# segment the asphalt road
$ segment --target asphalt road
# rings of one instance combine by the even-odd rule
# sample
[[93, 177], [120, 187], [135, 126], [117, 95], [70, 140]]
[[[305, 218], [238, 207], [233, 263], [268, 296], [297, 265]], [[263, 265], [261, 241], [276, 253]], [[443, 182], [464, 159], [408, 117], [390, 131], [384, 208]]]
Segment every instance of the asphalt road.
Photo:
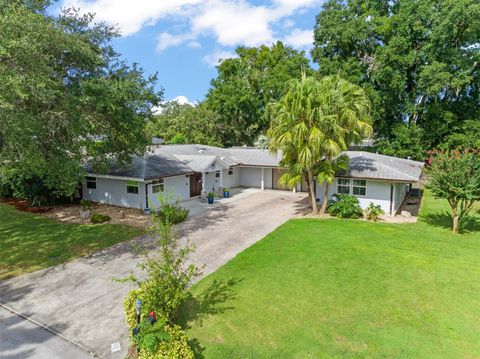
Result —
[[54, 359], [59, 358], [84, 359], [91, 358], [91, 355], [77, 346], [24, 318], [15, 314], [0, 306], [0, 358], [5, 359], [26, 359], [30, 358], [41, 359]]

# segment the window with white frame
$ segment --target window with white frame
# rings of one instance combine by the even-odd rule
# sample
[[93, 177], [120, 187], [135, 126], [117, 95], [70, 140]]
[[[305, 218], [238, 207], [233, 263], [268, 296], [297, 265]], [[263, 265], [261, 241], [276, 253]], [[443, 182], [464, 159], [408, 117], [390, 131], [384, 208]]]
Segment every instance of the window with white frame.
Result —
[[86, 187], [89, 189], [96, 189], [96, 177], [87, 176], [86, 179]]
[[215, 173], [215, 177], [218, 178], [220, 177], [220, 171], [216, 171]]
[[156, 180], [152, 181], [152, 193], [157, 193], [164, 192], [164, 179], [163, 178]]
[[133, 181], [129, 180], [128, 182], [127, 180], [127, 193], [134, 194], [138, 194], [139, 192], [139, 186], [138, 181]]
[[350, 179], [344, 178], [337, 178], [337, 193], [342, 194], [350, 194], [350, 187], [351, 183]]
[[352, 185], [352, 191], [353, 195], [364, 196], [366, 195], [366, 180], [355, 180], [354, 178]]
[[229, 169], [228, 171], [228, 175], [233, 175], [233, 169]]

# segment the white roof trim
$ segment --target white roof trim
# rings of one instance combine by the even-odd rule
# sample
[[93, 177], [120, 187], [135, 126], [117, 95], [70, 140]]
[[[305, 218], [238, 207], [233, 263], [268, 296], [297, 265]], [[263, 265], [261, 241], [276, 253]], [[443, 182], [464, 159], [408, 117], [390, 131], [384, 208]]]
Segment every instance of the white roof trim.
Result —
[[110, 175], [106, 175], [91, 173], [87, 173], [86, 176], [93, 177], [111, 179], [127, 181], [130, 180], [142, 182], [144, 182], [146, 181], [142, 178], [129, 177], [121, 176]]

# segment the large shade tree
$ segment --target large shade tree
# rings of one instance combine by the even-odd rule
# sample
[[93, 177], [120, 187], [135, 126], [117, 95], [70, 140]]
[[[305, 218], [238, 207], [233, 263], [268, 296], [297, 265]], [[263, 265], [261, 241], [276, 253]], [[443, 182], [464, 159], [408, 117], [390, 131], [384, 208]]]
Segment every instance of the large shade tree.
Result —
[[302, 71], [311, 72], [309, 62], [303, 51], [298, 51], [278, 41], [270, 47], [266, 46], [254, 47], [240, 47], [236, 49], [236, 57], [224, 60], [217, 66], [218, 76], [211, 81], [211, 87], [206, 98], [207, 107], [218, 114], [219, 129], [218, 134], [223, 145], [227, 146], [244, 144], [253, 145], [258, 136], [265, 133], [269, 125], [265, 115], [265, 110], [269, 101], [279, 99], [285, 90], [287, 82], [293, 78], [300, 78]]
[[37, 182], [56, 195], [71, 195], [77, 186], [83, 174], [82, 163], [86, 158], [94, 158], [99, 165], [109, 158], [116, 158], [127, 162], [132, 154], [142, 152], [148, 143], [144, 128], [146, 119], [152, 116], [151, 108], [161, 100], [161, 94], [154, 89], [155, 77], [145, 78], [139, 67], [126, 65], [110, 45], [110, 40], [117, 35], [116, 29], [100, 24], [94, 24], [92, 15], [79, 15], [75, 10], [68, 10], [55, 18], [47, 13], [48, 1], [0, 1], [0, 178], [2, 182], [14, 187], [20, 195], [25, 191], [25, 183]]
[[162, 105], [162, 112], [154, 116], [147, 124], [146, 128], [149, 135], [153, 137], [160, 137], [167, 143], [179, 143], [177, 139], [184, 139], [183, 143], [193, 143], [217, 146], [222, 146], [221, 135], [223, 128], [218, 115], [207, 107], [205, 103], [201, 103], [196, 105], [186, 104], [180, 104], [176, 101], [171, 101]]
[[[374, 127], [377, 137], [382, 140], [382, 148], [388, 148], [391, 153], [419, 158], [418, 149], [422, 149], [424, 157], [427, 149], [441, 145], [447, 135], [462, 133], [463, 123], [480, 121], [480, 113], [478, 109], [480, 102], [480, 2], [475, 0], [330, 0], [324, 3], [316, 21], [312, 57], [319, 66], [319, 72], [322, 76], [339, 73], [350, 81], [360, 85], [366, 90], [373, 104]], [[421, 134], [421, 145], [413, 149], [406, 143], [399, 149], [399, 124], [405, 124], [406, 129], [400, 130], [400, 134], [410, 132], [414, 135]], [[456, 141], [465, 139], [467, 147], [471, 142], [471, 138], [456, 137]], [[395, 142], [390, 147], [387, 143], [390, 139]]]
[[[350, 144], [370, 135], [372, 131], [369, 114], [370, 110], [369, 102], [365, 93], [360, 87], [341, 78], [337, 75], [325, 77], [319, 80], [303, 75], [301, 79], [290, 80], [286, 91], [279, 101], [274, 101], [269, 104], [267, 113], [270, 120], [270, 126], [268, 133], [270, 140], [270, 151], [282, 151], [282, 160], [281, 164], [287, 168], [287, 172], [281, 179], [292, 187], [304, 178], [307, 182], [313, 212], [318, 213], [315, 192], [315, 179], [325, 184], [326, 191], [328, 191], [328, 183], [333, 181], [336, 169], [345, 168], [345, 159], [340, 157], [342, 152], [346, 150]], [[325, 211], [327, 196], [325, 196], [321, 212]]]

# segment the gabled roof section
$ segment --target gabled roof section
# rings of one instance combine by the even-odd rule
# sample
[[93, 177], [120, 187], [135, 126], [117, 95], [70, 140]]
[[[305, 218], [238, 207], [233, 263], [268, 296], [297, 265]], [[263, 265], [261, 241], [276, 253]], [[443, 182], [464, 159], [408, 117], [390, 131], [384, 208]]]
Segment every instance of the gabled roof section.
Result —
[[156, 150], [162, 153], [168, 154], [175, 157], [184, 155], [193, 156], [197, 155], [212, 156], [216, 156], [220, 160], [224, 162], [226, 166], [232, 166], [237, 164], [232, 158], [230, 154], [228, 149], [204, 145], [194, 144], [185, 144], [183, 145], [166, 145], [156, 146]]
[[349, 158], [349, 171], [340, 172], [338, 175], [350, 177], [363, 178], [378, 179], [408, 182], [415, 182], [419, 180], [423, 170], [424, 163], [410, 160], [372, 153], [359, 151], [346, 151], [345, 153]]
[[220, 159], [216, 156], [212, 155], [172, 155], [176, 158], [191, 169], [196, 172], [203, 172], [208, 171], [215, 162], [221, 163], [220, 168], [228, 168], [229, 166], [227, 165]]

